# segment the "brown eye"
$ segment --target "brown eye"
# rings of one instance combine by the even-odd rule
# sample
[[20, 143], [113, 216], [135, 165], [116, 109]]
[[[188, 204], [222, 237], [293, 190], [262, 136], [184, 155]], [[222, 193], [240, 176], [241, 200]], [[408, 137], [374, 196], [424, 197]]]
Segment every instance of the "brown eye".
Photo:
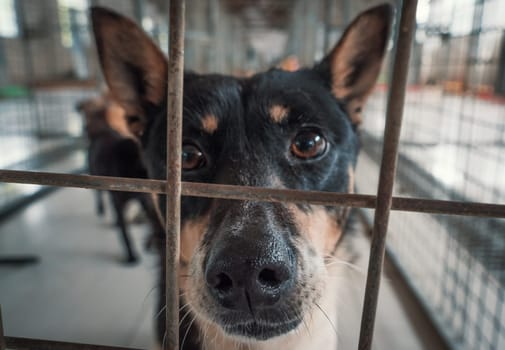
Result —
[[183, 170], [195, 170], [205, 166], [206, 162], [205, 156], [202, 152], [196, 145], [188, 143], [189, 144], [183, 144], [182, 151], [182, 166]]
[[301, 159], [310, 159], [315, 158], [322, 155], [325, 151], [327, 147], [327, 143], [325, 139], [322, 135], [315, 131], [311, 130], [303, 130], [298, 133], [293, 140], [290, 149], [293, 155]]

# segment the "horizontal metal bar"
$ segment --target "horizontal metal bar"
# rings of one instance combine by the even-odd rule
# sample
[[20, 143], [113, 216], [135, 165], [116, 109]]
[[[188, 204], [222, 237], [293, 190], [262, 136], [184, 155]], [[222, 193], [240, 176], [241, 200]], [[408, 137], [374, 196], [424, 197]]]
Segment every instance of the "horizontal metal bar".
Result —
[[79, 175], [69, 174], [12, 170], [0, 170], [0, 182], [13, 183], [31, 184], [64, 187], [70, 187], [94, 189], [117, 191], [134, 192], [162, 193], [166, 192], [166, 181], [131, 178], [110, 177], [102, 176]]
[[[344, 206], [375, 209], [376, 201], [376, 195], [351, 194], [315, 191], [308, 191], [213, 184], [186, 182], [182, 182], [182, 195], [186, 196], [272, 202], [288, 202], [332, 206], [346, 205]], [[8, 170], [0, 170], [0, 182], [46, 185], [51, 186], [95, 189], [132, 192], [166, 193], [166, 181], [154, 180], [80, 175]], [[393, 197], [391, 209], [397, 211], [419, 212], [424, 213], [486, 217], [505, 218], [505, 204], [499, 204], [438, 200], [421, 198]]]
[[55, 341], [28, 338], [14, 337], [5, 337], [7, 349], [15, 350], [19, 349], [20, 350], [80, 350], [139, 350], [139, 349], [123, 347], [97, 345], [78, 343]]

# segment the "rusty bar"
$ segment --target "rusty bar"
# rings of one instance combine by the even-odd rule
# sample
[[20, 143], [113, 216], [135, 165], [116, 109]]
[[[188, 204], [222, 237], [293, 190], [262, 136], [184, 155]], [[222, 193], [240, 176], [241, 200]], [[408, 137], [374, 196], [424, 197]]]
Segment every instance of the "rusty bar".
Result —
[[3, 326], [2, 316], [2, 312], [1, 305], [0, 306], [0, 350], [6, 350], [6, 345], [4, 333]]
[[379, 181], [372, 239], [362, 317], [358, 350], [369, 350], [372, 346], [375, 319], [384, 257], [387, 231], [390, 211], [392, 206], [392, 196], [396, 170], [397, 158], [404, 104], [410, 54], [413, 34], [415, 27], [417, 0], [403, 0], [398, 31], [398, 37], [391, 83], [391, 89], [388, 100], [383, 150]]
[[166, 181], [131, 178], [126, 178], [99, 176], [81, 175], [41, 172], [9, 170], [0, 170], [0, 181], [10, 183], [31, 184], [62, 187], [69, 187], [117, 191], [136, 192], [166, 193]]
[[171, 0], [169, 8], [169, 28], [170, 35], [169, 46], [169, 53], [167, 111], [167, 177], [166, 182], [167, 186], [166, 205], [166, 275], [165, 279], [166, 313], [166, 328], [162, 346], [167, 350], [179, 350], [179, 289], [178, 285], [180, 242], [181, 175], [182, 120], [183, 77], [184, 61], [185, 0]]
[[[182, 182], [182, 195], [187, 196], [272, 202], [287, 202], [333, 206], [343, 205], [351, 207], [370, 208], [375, 208], [376, 196], [372, 195], [335, 193], [328, 192], [281, 189], [201, 183]], [[144, 192], [157, 193], [161, 194], [166, 193], [166, 181], [141, 179], [62, 174], [52, 173], [8, 170], [0, 170], [0, 182], [46, 185], [51, 186], [82, 188], [118, 191]], [[391, 210], [423, 213], [505, 218], [505, 204], [438, 200], [421, 198], [393, 197]]]
[[120, 347], [88, 344], [56, 341], [16, 337], [6, 337], [6, 344], [8, 349], [15, 350], [19, 349], [20, 350], [141, 350], [139, 349]]

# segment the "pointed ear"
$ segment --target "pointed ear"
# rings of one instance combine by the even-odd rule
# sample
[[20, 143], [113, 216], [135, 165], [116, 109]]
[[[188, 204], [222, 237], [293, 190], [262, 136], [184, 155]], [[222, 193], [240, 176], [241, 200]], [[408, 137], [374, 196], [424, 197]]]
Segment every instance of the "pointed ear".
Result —
[[331, 89], [336, 98], [343, 101], [353, 124], [358, 125], [361, 121], [361, 110], [378, 77], [387, 46], [393, 14], [393, 7], [387, 3], [362, 12], [347, 28], [339, 42], [315, 69], [331, 79]]
[[131, 131], [137, 136], [141, 136], [146, 125], [149, 112], [153, 107], [162, 105], [166, 97], [167, 83], [167, 60], [161, 51], [136, 23], [110, 10], [100, 7], [92, 7], [91, 16], [97, 49], [103, 73], [113, 97], [125, 110]]

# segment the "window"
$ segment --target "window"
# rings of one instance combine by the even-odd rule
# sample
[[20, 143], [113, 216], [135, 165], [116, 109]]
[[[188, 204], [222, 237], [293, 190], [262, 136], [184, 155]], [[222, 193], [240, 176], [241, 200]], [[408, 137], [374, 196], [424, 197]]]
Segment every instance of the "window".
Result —
[[14, 0], [0, 0], [0, 37], [16, 37], [19, 33], [16, 12]]

